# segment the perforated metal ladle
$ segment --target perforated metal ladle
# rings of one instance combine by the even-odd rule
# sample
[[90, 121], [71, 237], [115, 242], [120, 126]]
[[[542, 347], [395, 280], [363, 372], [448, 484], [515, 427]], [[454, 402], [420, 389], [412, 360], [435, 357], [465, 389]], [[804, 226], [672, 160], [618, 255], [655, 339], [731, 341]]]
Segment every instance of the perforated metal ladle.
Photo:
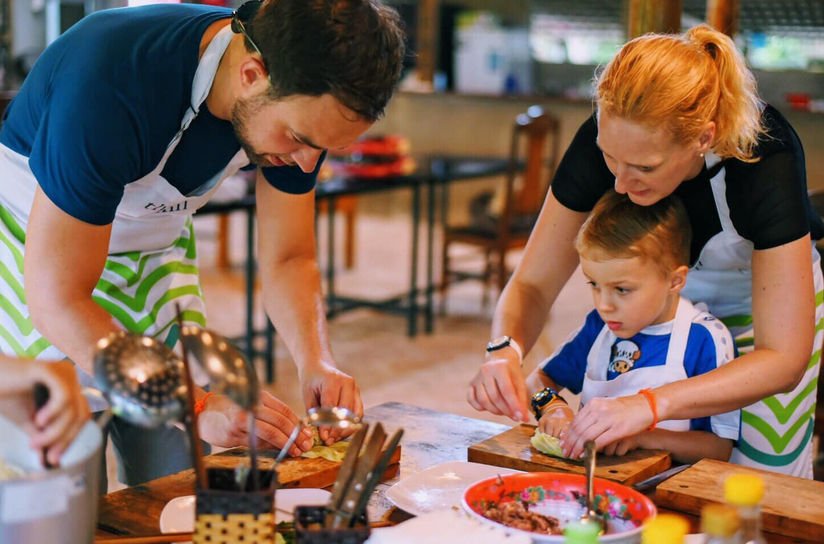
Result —
[[[257, 464], [255, 409], [259, 401], [260, 384], [254, 365], [227, 339], [218, 333], [195, 326], [182, 326], [180, 339], [184, 347], [206, 373], [210, 379], [211, 391], [225, 395], [247, 412], [250, 462], [253, 490], [259, 489], [259, 476]], [[238, 484], [241, 489], [245, 489], [245, 474], [241, 473]]]
[[188, 374], [181, 359], [166, 345], [153, 338], [119, 330], [98, 341], [94, 357], [94, 368], [96, 381], [111, 405], [114, 414], [135, 425], [152, 428], [175, 421], [182, 421], [187, 432], [193, 465], [200, 486], [205, 486], [205, 474], [202, 463], [202, 447], [191, 401], [192, 396], [188, 384]]
[[148, 428], [155, 428], [163, 424], [181, 419], [184, 407], [183, 400], [184, 393], [181, 379], [182, 363], [175, 353], [165, 345], [152, 338], [121, 331], [112, 334], [98, 341], [94, 358], [94, 370], [97, 383], [111, 405], [113, 414], [133, 424]]

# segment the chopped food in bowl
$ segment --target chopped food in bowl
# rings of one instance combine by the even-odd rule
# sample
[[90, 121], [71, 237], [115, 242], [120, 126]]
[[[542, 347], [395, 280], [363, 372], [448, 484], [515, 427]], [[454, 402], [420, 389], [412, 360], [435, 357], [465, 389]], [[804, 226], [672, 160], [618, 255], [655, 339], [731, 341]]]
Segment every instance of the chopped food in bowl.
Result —
[[[472, 515], [490, 524], [503, 525], [513, 530], [528, 532], [535, 543], [563, 544], [563, 528], [571, 521], [578, 520], [584, 512], [585, 494], [585, 479], [583, 475], [551, 472], [533, 472], [492, 477], [478, 482], [468, 487], [463, 496], [463, 507]], [[635, 490], [615, 482], [594, 478], [594, 508], [607, 521], [607, 532], [599, 538], [600, 542], [615, 544], [640, 542], [641, 525], [647, 519], [656, 515], [656, 508], [650, 499]]]

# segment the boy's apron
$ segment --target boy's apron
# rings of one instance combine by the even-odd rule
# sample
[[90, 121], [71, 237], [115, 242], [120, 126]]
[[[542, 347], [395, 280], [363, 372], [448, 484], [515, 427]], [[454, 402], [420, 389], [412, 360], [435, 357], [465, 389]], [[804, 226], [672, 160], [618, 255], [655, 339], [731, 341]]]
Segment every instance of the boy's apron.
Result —
[[[205, 204], [222, 181], [249, 162], [241, 149], [226, 167], [192, 195], [184, 196], [161, 175], [166, 162], [208, 95], [220, 60], [233, 35], [227, 25], [212, 40], [201, 58], [193, 81], [191, 103], [182, 120], [180, 129], [169, 144], [159, 164], [147, 175], [126, 185], [123, 198], [117, 209], [112, 231], [107, 262], [92, 298], [126, 330], [159, 338], [172, 345], [177, 341], [176, 304], [180, 304], [185, 322], [205, 326], [205, 311], [199, 279], [191, 215]], [[28, 159], [0, 145], [0, 304], [0, 348], [5, 353], [38, 358], [58, 359], [66, 357], [33, 327], [26, 304], [23, 287], [23, 256], [26, 226], [37, 182], [28, 165]], [[81, 371], [80, 378], [85, 385], [93, 385], [92, 377]], [[93, 410], [102, 408], [98, 403]]]
[[[657, 387], [687, 378], [683, 363], [690, 326], [697, 311], [688, 300], [680, 298], [670, 334], [665, 364], [634, 369], [628, 371], [611, 380], [606, 379], [613, 346], [618, 339], [605, 324], [599, 333], [588, 354], [585, 374], [581, 394], [581, 404], [585, 405], [591, 399], [597, 397], [616, 397], [636, 394], [640, 389]], [[690, 429], [690, 420], [660, 421], [656, 427], [676, 431], [685, 431]]]
[[[816, 302], [816, 330], [813, 350], [803, 379], [793, 391], [772, 396], [742, 409], [740, 437], [731, 457], [732, 462], [812, 479], [812, 442], [817, 382], [824, 324], [824, 287], [818, 253], [812, 245], [814, 283]], [[704, 247], [695, 266], [689, 272], [683, 295], [693, 301], [705, 303], [711, 313], [722, 320], [732, 333], [740, 352], [751, 351], [753, 344], [752, 309], [752, 260], [753, 244], [739, 235], [733, 226], [727, 201], [724, 167], [711, 178], [711, 185], [722, 228]], [[707, 167], [715, 166], [719, 161], [717, 156], [707, 155]]]

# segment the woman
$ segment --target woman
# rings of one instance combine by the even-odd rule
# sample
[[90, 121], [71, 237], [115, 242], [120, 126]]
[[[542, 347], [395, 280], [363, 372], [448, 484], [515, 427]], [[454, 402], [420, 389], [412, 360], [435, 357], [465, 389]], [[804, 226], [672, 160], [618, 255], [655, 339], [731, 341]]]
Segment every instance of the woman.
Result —
[[812, 431], [819, 357], [814, 348], [815, 324], [822, 320], [822, 307], [815, 304], [824, 287], [817, 255], [810, 239], [824, 236], [824, 226], [812, 212], [807, 198], [803, 148], [794, 130], [777, 111], [759, 101], [752, 76], [730, 38], [702, 24], [681, 35], [646, 35], [628, 42], [598, 77], [596, 84], [597, 113], [582, 125], [562, 160], [524, 256], [497, 305], [491, 336], [509, 335], [489, 343], [487, 359], [471, 382], [467, 397], [472, 407], [526, 422], [528, 412], [527, 392], [520, 369], [522, 344], [528, 350], [536, 341], [552, 303], [578, 263], [572, 240], [598, 198], [611, 187], [640, 205], [649, 205], [674, 192], [683, 199], [692, 225], [691, 268], [683, 295], [694, 302], [703, 302], [730, 327], [740, 348], [740, 356], [723, 367], [703, 375], [653, 389], [651, 400], [640, 394], [610, 399], [593, 399], [579, 412], [562, 443], [565, 455], [580, 456], [584, 442], [593, 438], [599, 447], [620, 450], [620, 441], [648, 428], [654, 420], [689, 419], [742, 409], [741, 434], [731, 461], [805, 477], [812, 477]]

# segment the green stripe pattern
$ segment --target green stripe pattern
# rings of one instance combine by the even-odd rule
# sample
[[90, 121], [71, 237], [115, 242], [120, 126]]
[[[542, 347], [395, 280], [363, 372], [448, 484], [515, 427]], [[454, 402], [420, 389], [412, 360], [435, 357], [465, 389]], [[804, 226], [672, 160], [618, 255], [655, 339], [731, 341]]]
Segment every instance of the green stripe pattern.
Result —
[[[824, 295], [820, 272], [816, 273], [816, 321], [814, 346], [802, 381], [792, 392], [769, 397], [743, 409], [741, 417], [741, 433], [737, 447], [743, 455], [760, 465], [797, 475], [806, 476], [810, 467], [806, 467], [813, 432], [819, 371], [821, 360], [824, 325]], [[753, 345], [752, 329], [735, 338], [739, 351], [750, 351]], [[750, 316], [734, 316], [723, 320], [727, 324], [745, 325]], [[805, 465], [786, 470], [797, 461]]]
[[[132, 252], [110, 255], [92, 298], [113, 317], [125, 330], [162, 339], [176, 330], [176, 303], [182, 308], [184, 322], [205, 326], [206, 318], [198, 272], [195, 237], [192, 223], [190, 218], [179, 238], [166, 250], [149, 253]], [[30, 358], [63, 358], [62, 354], [35, 330], [29, 316], [23, 285], [23, 254], [25, 239], [25, 228], [6, 208], [0, 205], [0, 346], [4, 352]]]

